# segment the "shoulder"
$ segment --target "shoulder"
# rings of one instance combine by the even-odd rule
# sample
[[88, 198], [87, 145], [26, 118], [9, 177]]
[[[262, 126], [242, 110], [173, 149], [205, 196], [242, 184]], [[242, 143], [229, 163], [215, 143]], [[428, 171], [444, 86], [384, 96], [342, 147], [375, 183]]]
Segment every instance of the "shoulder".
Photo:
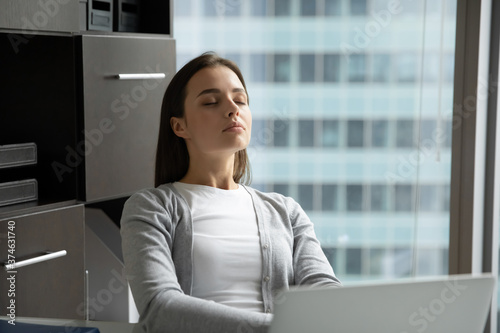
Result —
[[134, 205], [148, 203], [154, 204], [155, 203], [159, 204], [163, 203], [164, 204], [169, 202], [176, 201], [180, 198], [180, 196], [171, 183], [161, 185], [155, 188], [148, 188], [140, 190], [131, 195], [127, 201], [126, 201], [125, 205]]
[[171, 184], [166, 184], [153, 188], [143, 189], [131, 195], [125, 203], [122, 216], [124, 217], [129, 216], [146, 215], [157, 214], [178, 215], [187, 208], [186, 204], [181, 196]]

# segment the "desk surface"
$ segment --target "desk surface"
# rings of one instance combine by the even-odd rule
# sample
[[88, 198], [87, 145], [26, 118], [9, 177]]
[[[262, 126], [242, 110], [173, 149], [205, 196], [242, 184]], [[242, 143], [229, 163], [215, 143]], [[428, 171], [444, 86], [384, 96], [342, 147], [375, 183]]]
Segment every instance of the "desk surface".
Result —
[[[44, 325], [64, 326], [79, 327], [97, 327], [101, 333], [114, 333], [118, 332], [123, 333], [131, 333], [134, 326], [134, 324], [127, 323], [123, 322], [114, 322], [94, 321], [90, 321], [67, 319], [34, 318], [28, 317], [17, 317], [15, 322], [24, 323]], [[9, 318], [2, 316], [0, 319], [5, 320], [9, 320]]]

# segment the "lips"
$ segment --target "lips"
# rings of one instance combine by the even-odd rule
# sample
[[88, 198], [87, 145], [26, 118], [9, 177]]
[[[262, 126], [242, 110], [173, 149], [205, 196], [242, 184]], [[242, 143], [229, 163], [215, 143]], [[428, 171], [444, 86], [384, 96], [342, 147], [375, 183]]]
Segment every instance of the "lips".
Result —
[[245, 130], [245, 127], [240, 123], [236, 121], [234, 122], [233, 122], [226, 127], [225, 127], [223, 131], [228, 131], [240, 129]]

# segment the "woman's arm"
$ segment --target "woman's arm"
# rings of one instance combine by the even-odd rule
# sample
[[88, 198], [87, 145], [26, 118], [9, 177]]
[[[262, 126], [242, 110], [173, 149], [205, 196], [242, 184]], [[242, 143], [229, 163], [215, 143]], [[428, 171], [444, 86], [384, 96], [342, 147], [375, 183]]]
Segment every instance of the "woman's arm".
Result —
[[287, 208], [290, 214], [294, 239], [293, 252], [293, 264], [295, 275], [295, 285], [330, 286], [341, 286], [341, 282], [336, 277], [332, 268], [323, 251], [315, 233], [313, 224], [298, 203], [288, 197]]
[[138, 325], [146, 332], [233, 332], [246, 331], [250, 328], [255, 332], [266, 332], [272, 318], [265, 314], [245, 311], [186, 295], [180, 286], [184, 283], [178, 280], [172, 252], [182, 248], [174, 246], [175, 232], [183, 232], [175, 229], [177, 221], [172, 221], [172, 216], [177, 214], [167, 209], [175, 209], [175, 204], [162, 202], [166, 198], [159, 198], [158, 193], [154, 194], [145, 191], [131, 197], [125, 205], [121, 225], [122, 245], [126, 271], [134, 298], [140, 315], [140, 321]]

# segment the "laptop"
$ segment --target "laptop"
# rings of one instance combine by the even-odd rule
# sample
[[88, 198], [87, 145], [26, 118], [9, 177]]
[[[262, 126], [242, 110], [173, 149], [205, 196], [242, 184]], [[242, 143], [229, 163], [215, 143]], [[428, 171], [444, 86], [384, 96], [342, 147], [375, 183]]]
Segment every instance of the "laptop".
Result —
[[430, 278], [419, 278], [345, 286], [340, 288], [308, 287], [293, 288], [283, 293], [276, 301], [274, 314], [269, 333], [321, 333], [325, 332], [352, 333], [453, 333], [482, 333], [485, 326], [496, 281], [491, 274], [481, 274], [479, 275], [454, 275]]

